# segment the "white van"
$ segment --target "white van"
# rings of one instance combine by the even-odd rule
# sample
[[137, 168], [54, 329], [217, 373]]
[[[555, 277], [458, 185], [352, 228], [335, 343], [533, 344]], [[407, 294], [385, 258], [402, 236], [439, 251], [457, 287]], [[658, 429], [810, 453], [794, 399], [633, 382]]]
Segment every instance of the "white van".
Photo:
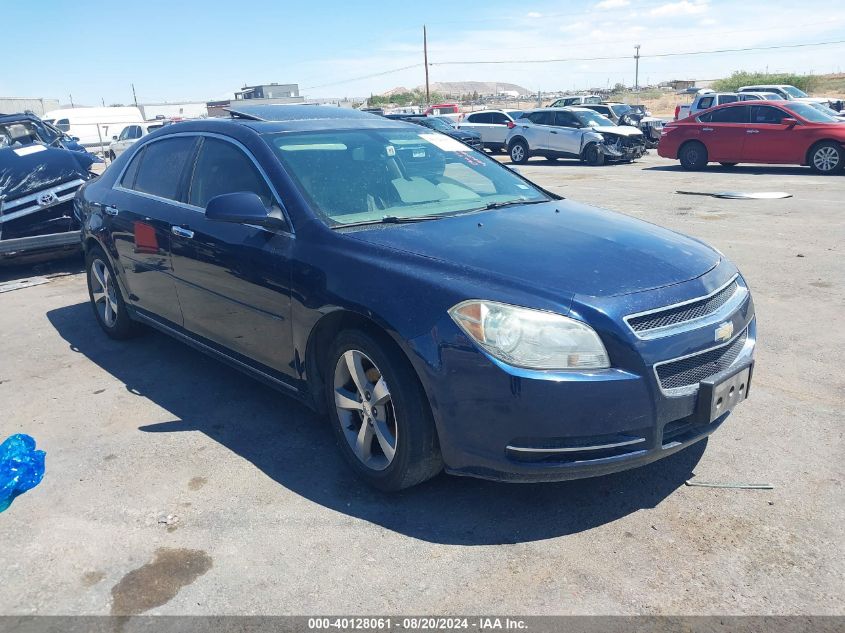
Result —
[[112, 140], [112, 136], [119, 136], [126, 126], [145, 122], [138, 107], [80, 107], [55, 110], [45, 113], [42, 119], [71, 136], [79, 139], [80, 144], [88, 148], [98, 148], [107, 146]]

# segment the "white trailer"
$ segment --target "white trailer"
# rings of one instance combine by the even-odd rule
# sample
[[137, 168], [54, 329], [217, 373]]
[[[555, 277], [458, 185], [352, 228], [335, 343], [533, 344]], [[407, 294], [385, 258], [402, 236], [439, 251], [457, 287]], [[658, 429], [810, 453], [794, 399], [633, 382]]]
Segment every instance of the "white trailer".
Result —
[[68, 108], [53, 110], [45, 113], [42, 119], [73, 137], [77, 138], [82, 145], [88, 148], [100, 149], [109, 144], [114, 136], [119, 136], [125, 127], [132, 124], [142, 123], [144, 119], [138, 107], [90, 107]]

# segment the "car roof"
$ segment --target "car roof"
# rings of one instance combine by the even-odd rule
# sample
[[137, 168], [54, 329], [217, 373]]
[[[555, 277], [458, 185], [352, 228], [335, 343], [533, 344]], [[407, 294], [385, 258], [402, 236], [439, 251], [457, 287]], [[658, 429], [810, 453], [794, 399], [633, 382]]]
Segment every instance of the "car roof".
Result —
[[23, 113], [14, 113], [10, 114], [0, 114], [0, 123], [10, 123], [24, 121], [22, 120], [36, 121], [40, 122], [40, 119], [36, 116], [31, 114]]
[[328, 106], [287, 104], [253, 105], [238, 105], [224, 108], [235, 118], [259, 121], [292, 121], [338, 119], [346, 120], [351, 119], [363, 119], [379, 115], [353, 109]]

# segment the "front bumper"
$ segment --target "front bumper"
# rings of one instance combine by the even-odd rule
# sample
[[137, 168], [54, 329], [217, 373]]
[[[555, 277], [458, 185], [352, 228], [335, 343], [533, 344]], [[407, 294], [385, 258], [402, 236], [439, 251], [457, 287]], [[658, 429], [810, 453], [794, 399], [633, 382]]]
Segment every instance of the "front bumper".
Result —
[[[567, 480], [601, 475], [644, 465], [672, 454], [708, 436], [727, 420], [729, 413], [714, 420], [700, 412], [699, 389], [663, 390], [654, 365], [712, 350], [712, 323], [659, 340], [642, 340], [619, 324], [620, 319], [607, 315], [618, 324], [615, 334], [600, 330], [615, 368], [588, 372], [538, 371], [509, 367], [484, 354], [445, 321], [438, 325], [438, 336], [417, 340], [421, 356], [437, 355], [437, 362], [420, 373], [431, 401], [447, 471], [454, 474], [518, 482]], [[752, 365], [757, 333], [751, 296], [730, 318], [736, 334], [726, 345], [726, 350], [739, 341], [739, 349], [714, 374]], [[691, 289], [671, 289], [680, 300], [702, 295], [700, 288], [712, 291], [726, 281], [715, 273], [707, 280], [696, 280]], [[633, 301], [623, 302], [622, 311], [634, 312]], [[662, 305], [675, 303], [668, 298]]]

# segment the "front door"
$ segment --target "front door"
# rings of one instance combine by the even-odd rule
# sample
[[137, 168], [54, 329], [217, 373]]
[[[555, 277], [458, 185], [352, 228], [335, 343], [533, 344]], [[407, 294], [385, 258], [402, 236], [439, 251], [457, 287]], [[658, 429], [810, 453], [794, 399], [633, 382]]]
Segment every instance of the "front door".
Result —
[[747, 127], [741, 162], [760, 163], [775, 163], [798, 164], [804, 162], [805, 143], [801, 143], [802, 130], [800, 126], [786, 125], [781, 123], [782, 119], [792, 117], [789, 113], [774, 106], [766, 105], [751, 105], [750, 110], [750, 122]]
[[555, 114], [555, 126], [552, 130], [551, 143], [552, 149], [567, 154], [575, 156], [579, 156], [581, 152], [581, 146], [583, 134], [580, 122], [576, 116], [571, 112], [563, 111], [557, 111]]
[[292, 345], [290, 314], [290, 254], [293, 244], [291, 234], [255, 226], [210, 220], [205, 217], [204, 209], [210, 199], [221, 194], [247, 191], [258, 194], [268, 206], [279, 206], [278, 200], [257, 164], [241, 145], [218, 136], [203, 136], [185, 201], [192, 209], [181, 225], [173, 227], [172, 246], [174, 272], [186, 329], [240, 356], [288, 376], [296, 376]]
[[167, 138], [147, 144], [135, 154], [118, 182], [106, 198], [102, 214], [109, 226], [130, 303], [139, 310], [181, 326], [182, 318], [176, 291], [170, 254], [171, 230], [174, 214], [180, 213], [179, 200], [185, 182], [188, 163], [198, 139], [192, 136]]

